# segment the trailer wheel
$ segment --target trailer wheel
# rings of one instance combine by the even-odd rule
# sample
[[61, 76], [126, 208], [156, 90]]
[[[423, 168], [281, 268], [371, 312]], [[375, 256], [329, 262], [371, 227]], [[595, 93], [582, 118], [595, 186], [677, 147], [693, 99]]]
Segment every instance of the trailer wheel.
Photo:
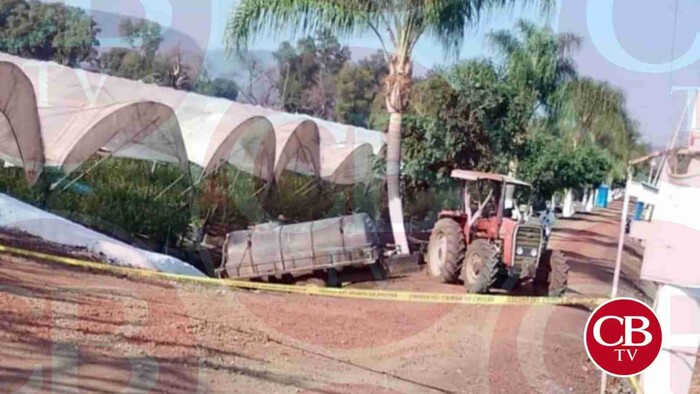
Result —
[[369, 265], [373, 279], [373, 280], [378, 281], [386, 280], [389, 278], [390, 272], [385, 262], [380, 260], [373, 264]]
[[448, 218], [443, 218], [438, 221], [432, 231], [428, 250], [427, 269], [428, 273], [431, 277], [444, 283], [455, 283], [459, 278], [459, 274], [465, 254], [466, 245], [461, 227], [456, 221]]
[[540, 295], [546, 295], [552, 297], [560, 297], [565, 293], [568, 283], [569, 266], [567, 261], [563, 254], [559, 251], [553, 251], [547, 248], [543, 253], [536, 271], [534, 282], [535, 291]]
[[464, 262], [463, 273], [464, 283], [466, 288], [469, 293], [488, 293], [489, 289], [496, 283], [499, 278], [499, 270], [500, 260], [497, 249], [487, 241], [479, 239], [471, 243], [468, 247]]

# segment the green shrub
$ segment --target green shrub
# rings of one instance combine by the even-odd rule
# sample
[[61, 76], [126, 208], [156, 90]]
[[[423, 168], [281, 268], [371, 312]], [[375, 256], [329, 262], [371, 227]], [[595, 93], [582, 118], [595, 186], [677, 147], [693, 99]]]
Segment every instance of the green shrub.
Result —
[[[37, 184], [32, 189], [27, 186], [20, 168], [7, 168], [0, 171], [0, 190], [14, 197], [125, 241], [138, 243], [160, 251], [175, 243], [186, 232], [190, 218], [187, 189], [189, 182], [178, 167], [126, 159], [108, 159], [74, 182], [79, 175], [77, 171], [66, 177], [52, 169], [46, 169]], [[83, 168], [90, 168], [99, 158], [95, 157], [84, 164]], [[159, 196], [158, 194], [174, 182], [175, 186]]]

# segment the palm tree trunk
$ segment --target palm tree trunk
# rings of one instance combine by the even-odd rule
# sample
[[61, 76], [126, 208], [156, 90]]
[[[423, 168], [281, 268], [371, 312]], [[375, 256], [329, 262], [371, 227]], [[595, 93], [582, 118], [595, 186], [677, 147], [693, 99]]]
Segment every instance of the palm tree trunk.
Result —
[[410, 254], [404, 223], [400, 185], [401, 141], [401, 131], [403, 114], [408, 105], [408, 99], [410, 94], [412, 79], [412, 62], [406, 52], [399, 49], [391, 58], [389, 62], [389, 74], [385, 81], [387, 92], [386, 102], [387, 110], [390, 115], [390, 121], [388, 129], [387, 154], [387, 165], [386, 172], [389, 210], [392, 227], [394, 242], [398, 249], [399, 254]]
[[399, 254], [406, 254], [410, 253], [405, 230], [400, 189], [400, 170], [401, 148], [401, 130], [403, 114], [398, 112], [391, 112], [388, 130], [386, 174], [387, 178], [388, 202], [393, 235], [395, 244], [398, 248]]

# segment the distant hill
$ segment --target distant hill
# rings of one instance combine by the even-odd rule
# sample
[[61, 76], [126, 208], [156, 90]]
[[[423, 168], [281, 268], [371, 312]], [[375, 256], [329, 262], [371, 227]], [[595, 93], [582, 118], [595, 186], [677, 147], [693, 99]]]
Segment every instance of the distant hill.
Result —
[[[205, 60], [211, 73], [216, 76], [234, 77], [238, 77], [245, 74], [245, 71], [241, 61], [234, 55], [227, 57], [224, 49], [212, 50], [208, 51]], [[276, 62], [271, 51], [252, 50], [251, 53], [266, 69], [275, 68]], [[373, 55], [378, 51], [365, 48], [351, 48], [351, 61], [358, 61]], [[414, 69], [414, 75], [418, 77], [424, 76], [431, 70], [417, 64]]]
[[[242, 60], [233, 54], [229, 58], [225, 50], [220, 49], [206, 51], [205, 62], [211, 74], [216, 77], [240, 78], [245, 76], [245, 68]], [[250, 51], [251, 55], [259, 61], [264, 69], [276, 68], [276, 62], [271, 51], [256, 51]]]

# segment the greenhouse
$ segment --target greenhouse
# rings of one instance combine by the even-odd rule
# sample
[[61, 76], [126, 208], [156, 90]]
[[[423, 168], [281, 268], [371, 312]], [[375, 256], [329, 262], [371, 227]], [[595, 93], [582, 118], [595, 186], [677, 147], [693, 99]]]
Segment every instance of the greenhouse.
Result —
[[[366, 159], [368, 150], [362, 144], [368, 143], [375, 155], [384, 143], [382, 133], [321, 120], [304, 115], [286, 113], [220, 99], [62, 66], [55, 63], [29, 60], [0, 53], [0, 59], [9, 71], [2, 71], [2, 84], [22, 79], [23, 100], [35, 100], [21, 107], [37, 107], [42, 138], [46, 146], [44, 153], [48, 166], [59, 167], [64, 172], [71, 173], [95, 152], [123, 157], [179, 163], [186, 159], [202, 168], [202, 178], [211, 173], [225, 162], [266, 181], [288, 169], [306, 175], [324, 176], [327, 180], [341, 179], [334, 175], [340, 164], [348, 165]], [[17, 163], [22, 154], [3, 151]], [[21, 121], [24, 128], [34, 124], [30, 121]], [[5, 105], [16, 105], [8, 98], [4, 98]], [[37, 134], [35, 126], [33, 133], [18, 133], [24, 136]], [[27, 94], [31, 85], [35, 95]], [[15, 89], [4, 94], [17, 95]], [[38, 157], [42, 151], [31, 152]], [[39, 145], [30, 143], [35, 149]]]
[[[376, 193], [369, 197], [372, 161], [383, 145], [383, 133], [334, 123], [299, 114], [293, 114], [67, 67], [51, 62], [44, 62], [0, 54], [0, 85], [12, 87], [2, 90], [0, 101], [0, 158], [7, 169], [0, 171], [0, 186], [14, 197], [133, 245], [149, 250], [171, 254], [189, 261], [187, 245], [218, 244], [219, 238], [231, 231], [270, 220], [303, 221], [350, 213], [369, 199], [378, 200]], [[194, 263], [209, 273], [211, 267]]]
[[0, 113], [0, 159], [10, 165], [18, 166], [24, 169], [27, 183], [31, 185], [35, 183], [43, 169], [44, 155], [40, 124], [35, 95], [31, 82], [18, 66], [9, 62], [0, 61]]

